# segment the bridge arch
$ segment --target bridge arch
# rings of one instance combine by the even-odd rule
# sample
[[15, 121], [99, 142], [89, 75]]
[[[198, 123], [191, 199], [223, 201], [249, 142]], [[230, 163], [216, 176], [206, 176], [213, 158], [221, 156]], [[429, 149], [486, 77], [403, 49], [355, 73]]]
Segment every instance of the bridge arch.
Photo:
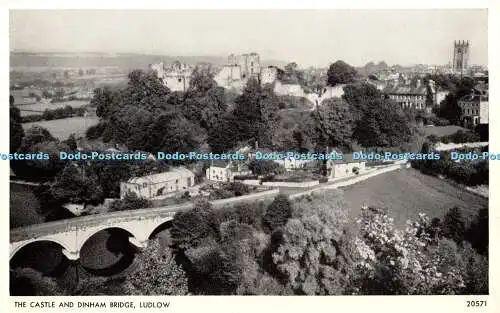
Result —
[[147, 239], [152, 239], [152, 237], [153, 237], [163, 230], [169, 228], [172, 224], [173, 218], [171, 217], [170, 217], [160, 220], [154, 224], [151, 225], [153, 226], [151, 229], [148, 233], [147, 235]]
[[80, 251], [88, 240], [93, 236], [97, 234], [102, 231], [108, 230], [112, 230], [114, 229], [123, 231], [129, 234], [136, 239], [141, 238], [140, 227], [131, 227], [125, 224], [126, 225], [101, 225], [97, 227], [90, 228], [86, 231], [81, 230], [77, 246], [77, 250]]
[[[72, 246], [68, 245], [63, 241], [55, 238], [45, 238], [41, 237], [43, 238], [37, 238], [24, 241], [20, 242], [12, 249], [10, 251], [9, 261], [12, 261], [18, 252], [29, 245], [36, 243], [49, 242], [54, 243], [60, 246], [63, 250], [69, 251], [73, 251]], [[66, 254], [65, 257], [67, 257]]]

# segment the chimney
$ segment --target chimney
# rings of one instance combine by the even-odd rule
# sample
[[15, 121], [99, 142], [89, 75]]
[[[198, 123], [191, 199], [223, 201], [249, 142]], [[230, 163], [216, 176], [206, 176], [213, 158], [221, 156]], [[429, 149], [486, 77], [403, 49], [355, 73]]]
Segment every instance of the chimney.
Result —
[[416, 88], [419, 88], [421, 85], [421, 80], [419, 79], [417, 79], [416, 84]]

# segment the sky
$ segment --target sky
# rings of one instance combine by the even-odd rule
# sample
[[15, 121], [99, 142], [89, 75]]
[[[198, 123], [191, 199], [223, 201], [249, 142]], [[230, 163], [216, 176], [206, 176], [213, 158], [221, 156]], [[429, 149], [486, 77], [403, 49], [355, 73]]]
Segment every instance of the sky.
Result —
[[454, 40], [470, 40], [470, 63], [487, 65], [488, 61], [488, 13], [486, 9], [441, 10], [219, 10], [215, 11], [189, 10], [108, 10], [36, 11], [14, 10], [10, 12], [10, 51], [48, 52], [73, 52], [150, 53], [177, 56], [226, 56], [231, 53], [258, 52], [261, 58], [297, 62], [301, 67], [312, 66], [324, 67], [338, 59], [358, 67], [370, 61], [377, 62], [383, 60], [389, 64], [411, 65], [416, 64], [447, 64], [452, 58]]

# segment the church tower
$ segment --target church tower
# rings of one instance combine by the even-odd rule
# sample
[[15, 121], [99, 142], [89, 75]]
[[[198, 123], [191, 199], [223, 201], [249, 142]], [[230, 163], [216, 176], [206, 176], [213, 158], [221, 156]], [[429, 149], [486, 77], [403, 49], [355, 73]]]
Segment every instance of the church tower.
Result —
[[464, 74], [463, 73], [468, 69], [469, 63], [469, 41], [459, 41], [461, 40], [454, 42], [453, 66], [453, 72]]

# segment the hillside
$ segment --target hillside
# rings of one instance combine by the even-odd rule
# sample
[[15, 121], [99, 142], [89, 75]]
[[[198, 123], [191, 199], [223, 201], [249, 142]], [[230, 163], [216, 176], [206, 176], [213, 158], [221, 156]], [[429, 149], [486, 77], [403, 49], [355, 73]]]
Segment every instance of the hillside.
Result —
[[[97, 53], [42, 53], [20, 52], [10, 52], [10, 62], [11, 70], [20, 67], [26, 68], [31, 67], [73, 68], [116, 67], [125, 70], [147, 68], [149, 64], [155, 63], [162, 60], [166, 63], [171, 63], [177, 60], [183, 63], [193, 64], [198, 63], [210, 63], [216, 66], [220, 66], [226, 64], [227, 60], [227, 56], [176, 56], [145, 54], [119, 54]], [[287, 62], [274, 60], [261, 60], [263, 66], [271, 65], [284, 66]]]

